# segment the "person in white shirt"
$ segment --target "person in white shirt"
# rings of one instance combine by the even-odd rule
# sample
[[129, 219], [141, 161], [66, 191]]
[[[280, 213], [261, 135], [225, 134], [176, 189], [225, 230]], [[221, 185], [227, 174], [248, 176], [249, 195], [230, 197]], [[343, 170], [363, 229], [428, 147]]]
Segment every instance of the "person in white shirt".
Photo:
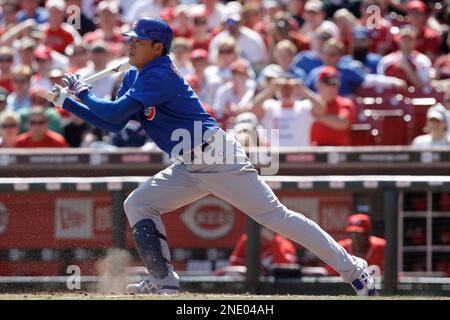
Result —
[[[104, 41], [98, 40], [94, 41], [90, 47], [90, 51], [92, 63], [89, 63], [87, 67], [78, 70], [76, 74], [79, 74], [82, 79], [86, 78], [94, 74], [107, 68], [108, 66], [108, 58], [107, 45]], [[110, 99], [115, 84], [119, 75], [114, 75], [92, 82], [92, 91], [97, 97], [105, 99]], [[116, 62], [111, 61], [111, 65]]]
[[[273, 79], [265, 89], [255, 96], [251, 105], [251, 111], [255, 113], [260, 120], [262, 125], [268, 130], [275, 129], [279, 131], [278, 143], [280, 147], [302, 147], [310, 145], [310, 131], [316, 117], [322, 115], [325, 111], [326, 106], [324, 101], [317, 95], [303, 85], [298, 79], [294, 79], [291, 75], [286, 73], [276, 79]], [[272, 146], [277, 142], [269, 140], [269, 142]], [[305, 99], [300, 101], [299, 96]], [[269, 138], [273, 138], [270, 133]], [[275, 95], [276, 99], [272, 99]]]
[[389, 76], [394, 76], [407, 82], [407, 84], [419, 88], [426, 86], [430, 83], [430, 70], [432, 66], [431, 60], [425, 55], [415, 50], [417, 38], [416, 32], [412, 27], [407, 25], [401, 29], [399, 34], [400, 38], [399, 45], [399, 50], [393, 52], [382, 58], [378, 66], [377, 73]]
[[228, 13], [227, 7], [223, 4], [216, 0], [203, 0], [201, 4], [193, 5], [192, 10], [192, 14], [197, 14], [201, 12], [206, 12], [208, 20], [208, 30], [212, 31], [217, 28], [224, 19]]
[[267, 61], [268, 55], [266, 46], [261, 36], [256, 32], [248, 28], [241, 25], [241, 18], [239, 14], [234, 13], [225, 19], [224, 24], [225, 30], [216, 35], [212, 40], [209, 46], [209, 60], [212, 62], [217, 54], [219, 43], [225, 38], [232, 37], [236, 39], [237, 46], [239, 49], [239, 56], [249, 61], [256, 69]]
[[131, 25], [133, 22], [142, 17], [158, 17], [163, 9], [163, 4], [166, 0], [139, 0], [135, 2], [127, 12], [128, 13], [124, 16], [124, 20]]
[[424, 147], [450, 146], [450, 140], [447, 134], [447, 118], [445, 112], [445, 107], [439, 104], [429, 108], [427, 112], [427, 116], [426, 129], [428, 133], [423, 135], [417, 136], [413, 141], [411, 145], [413, 146]]
[[251, 68], [248, 62], [242, 59], [238, 59], [232, 63], [230, 67], [232, 72], [231, 81], [224, 84], [217, 89], [214, 101], [212, 106], [216, 117], [225, 129], [229, 127], [229, 119], [233, 117], [237, 114], [247, 110], [245, 109], [249, 104], [254, 95], [256, 87], [256, 82], [251, 78], [249, 69]]

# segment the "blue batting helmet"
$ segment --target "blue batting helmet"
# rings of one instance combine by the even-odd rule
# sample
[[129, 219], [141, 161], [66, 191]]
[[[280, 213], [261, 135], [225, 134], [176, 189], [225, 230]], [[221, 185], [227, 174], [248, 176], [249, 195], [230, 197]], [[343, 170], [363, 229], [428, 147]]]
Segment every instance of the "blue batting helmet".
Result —
[[123, 33], [124, 36], [132, 37], [145, 40], [151, 40], [160, 41], [165, 45], [166, 50], [170, 50], [170, 47], [173, 36], [172, 30], [168, 24], [161, 18], [146, 17], [142, 17], [137, 20], [133, 23], [132, 28], [129, 32]]

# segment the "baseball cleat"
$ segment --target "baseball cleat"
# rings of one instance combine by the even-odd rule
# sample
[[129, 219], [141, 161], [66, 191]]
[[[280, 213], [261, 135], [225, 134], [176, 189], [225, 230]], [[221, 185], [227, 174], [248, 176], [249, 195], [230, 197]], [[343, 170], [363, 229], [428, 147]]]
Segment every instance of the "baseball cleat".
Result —
[[353, 288], [356, 292], [357, 296], [374, 296], [376, 293], [375, 280], [370, 273], [368, 269], [368, 265], [366, 261], [360, 258], [355, 257], [357, 260], [357, 270], [354, 272], [357, 274], [356, 279], [352, 280], [351, 284]]
[[157, 279], [151, 276], [136, 284], [131, 284], [127, 286], [127, 290], [129, 293], [144, 294], [179, 294], [179, 279], [177, 274], [173, 271], [173, 277], [168, 277], [164, 279]]

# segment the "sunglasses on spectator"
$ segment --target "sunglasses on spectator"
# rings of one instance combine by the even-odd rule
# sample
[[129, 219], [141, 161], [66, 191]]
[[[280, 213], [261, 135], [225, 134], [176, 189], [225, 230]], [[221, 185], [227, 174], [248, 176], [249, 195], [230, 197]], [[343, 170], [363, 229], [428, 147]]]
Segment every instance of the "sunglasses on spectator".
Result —
[[9, 56], [2, 56], [4, 57], [0, 57], [0, 62], [12, 62], [13, 60], [13, 58]]
[[41, 121], [34, 120], [30, 120], [29, 123], [31, 125], [43, 125], [47, 123], [47, 121], [45, 120], [39, 120]]
[[232, 49], [220, 49], [219, 52], [219, 54], [230, 54], [234, 53], [234, 50]]
[[319, 34], [317, 38], [320, 40], [325, 41], [333, 37], [329, 34], [325, 33], [321, 34]]
[[14, 81], [14, 83], [23, 84], [27, 83], [29, 80], [26, 78], [15, 78]]
[[321, 82], [329, 86], [337, 86], [341, 83], [340, 82], [339, 78], [328, 78], [321, 81]]
[[207, 24], [207, 20], [205, 19], [194, 19], [194, 25], [203, 25]]
[[8, 129], [17, 128], [18, 126], [18, 124], [16, 123], [8, 123], [10, 124], [4, 123], [6, 124], [2, 124], [1, 127], [3, 129]]

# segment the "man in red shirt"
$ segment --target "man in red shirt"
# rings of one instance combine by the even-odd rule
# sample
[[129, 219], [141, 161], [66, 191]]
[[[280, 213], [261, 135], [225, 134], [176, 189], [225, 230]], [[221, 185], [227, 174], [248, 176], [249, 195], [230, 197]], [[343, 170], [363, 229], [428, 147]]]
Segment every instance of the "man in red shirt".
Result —
[[[262, 227], [260, 232], [261, 236], [260, 251], [260, 265], [262, 273], [266, 273], [272, 270], [275, 264], [298, 264], [298, 258], [294, 244], [289, 240], [288, 240], [266, 228]], [[245, 265], [247, 235], [243, 234], [239, 240], [231, 255], [229, 260], [231, 266], [245, 266]]]
[[311, 145], [322, 146], [345, 146], [350, 144], [350, 128], [356, 117], [356, 113], [354, 105], [352, 101], [348, 99], [338, 95], [340, 81], [338, 70], [333, 66], [325, 66], [319, 73], [316, 85], [320, 97], [326, 104], [325, 114], [316, 117], [316, 121], [311, 128]]
[[76, 40], [80, 40], [81, 39], [77, 31], [71, 26], [64, 22], [65, 16], [65, 5], [64, 1], [58, 0], [51, 0], [47, 2], [46, 7], [50, 14], [49, 17], [49, 24], [44, 26], [43, 30], [45, 34], [45, 45], [56, 51], [63, 54], [66, 47]]
[[64, 137], [59, 134], [48, 129], [48, 117], [46, 113], [44, 108], [40, 106], [35, 106], [30, 109], [28, 119], [28, 131], [20, 135], [17, 139], [15, 147], [20, 148], [67, 148], [68, 145]]
[[[371, 218], [365, 214], [353, 214], [348, 219], [348, 226], [346, 230], [350, 237], [346, 239], [339, 241], [339, 244], [343, 246], [350, 254], [363, 258], [368, 262], [368, 265], [375, 265], [379, 267], [381, 271], [383, 271], [384, 265], [384, 251], [386, 246], [386, 242], [384, 239], [371, 235], [372, 231]], [[327, 266], [327, 269], [331, 275], [338, 275], [331, 267]]]
[[417, 41], [415, 49], [429, 57], [433, 61], [439, 53], [440, 49], [441, 41], [439, 33], [428, 26], [427, 27], [427, 23], [429, 16], [427, 8], [424, 2], [415, 0], [408, 3], [407, 8], [407, 17], [411, 25], [416, 29], [417, 35]]

